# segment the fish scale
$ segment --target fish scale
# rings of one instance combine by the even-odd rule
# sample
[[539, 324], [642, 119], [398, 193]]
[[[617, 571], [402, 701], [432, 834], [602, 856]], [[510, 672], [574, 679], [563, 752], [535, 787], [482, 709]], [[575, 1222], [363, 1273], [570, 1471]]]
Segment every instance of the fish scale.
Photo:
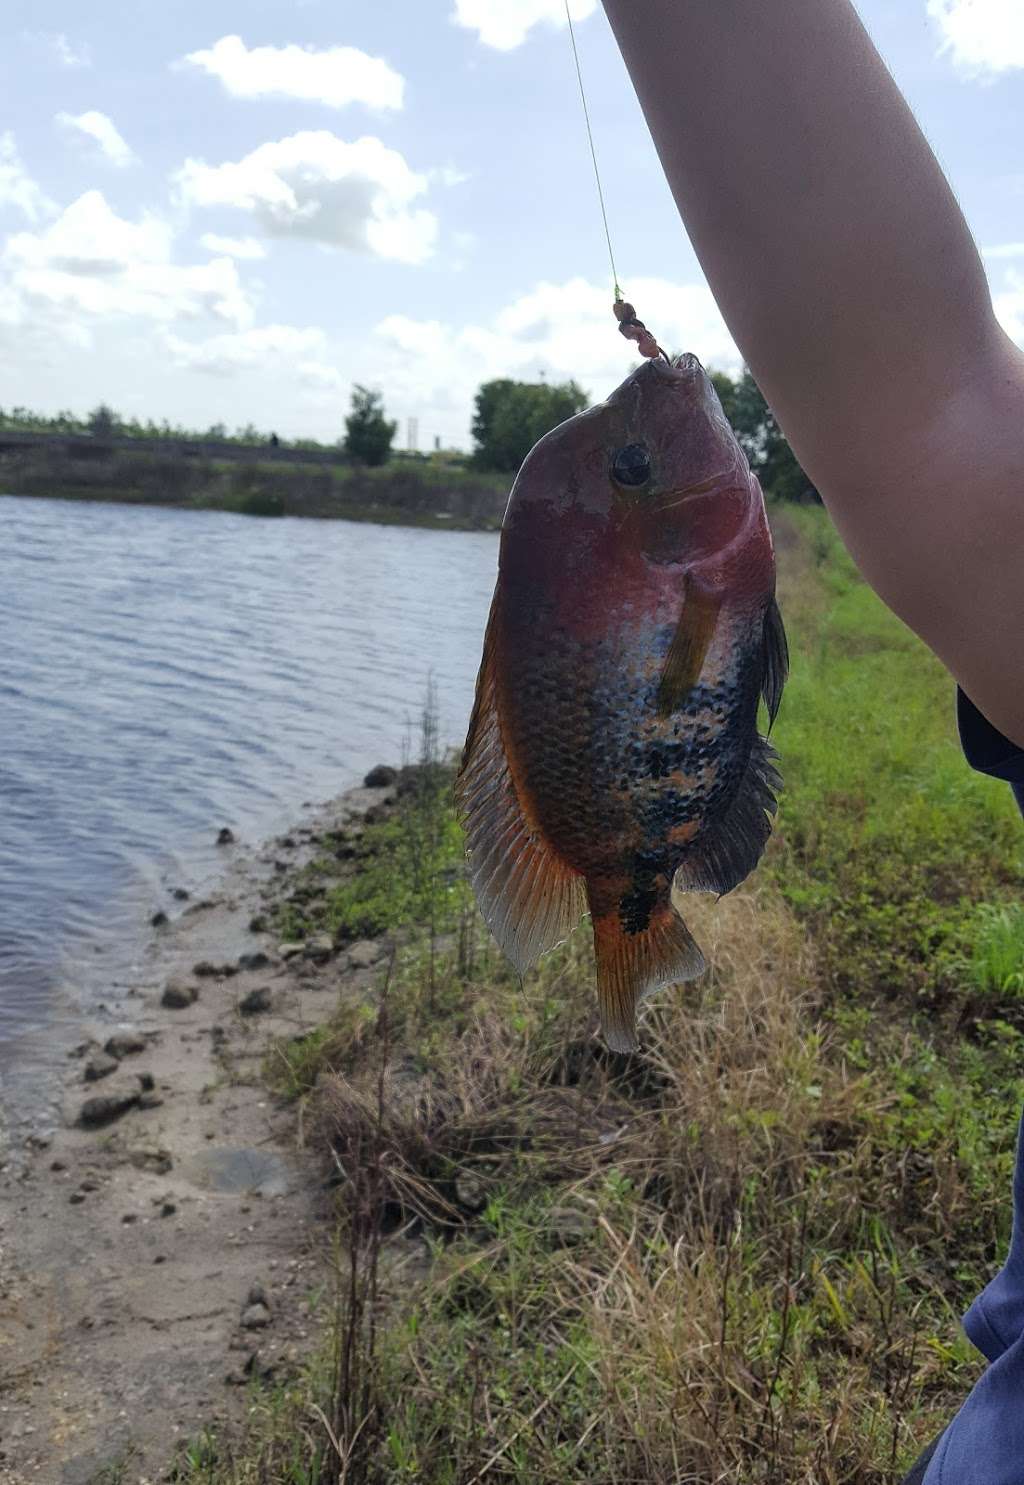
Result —
[[502, 531], [498, 576], [457, 794], [466, 828], [470, 878], [494, 936], [521, 971], [570, 933], [589, 907], [595, 940], [598, 1000], [606, 1039], [618, 1051], [635, 1047], [635, 1007], [651, 988], [700, 974], [705, 963], [674, 904], [674, 891], [730, 891], [755, 867], [768, 838], [779, 778], [756, 720], [761, 693], [775, 717], [788, 667], [785, 638], [774, 597], [774, 557], [761, 490], [695, 357], [641, 366], [607, 401], [555, 429], [530, 453], [513, 487]]

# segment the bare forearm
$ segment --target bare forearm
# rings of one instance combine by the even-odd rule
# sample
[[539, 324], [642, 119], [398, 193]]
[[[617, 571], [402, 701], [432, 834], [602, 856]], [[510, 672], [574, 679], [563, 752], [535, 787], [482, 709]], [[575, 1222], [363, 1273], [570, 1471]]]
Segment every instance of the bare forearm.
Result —
[[848, 0], [604, 0], [685, 225], [731, 331], [863, 571], [889, 604], [935, 649], [991, 720], [1024, 746], [1024, 695], [1018, 646], [1003, 641], [1024, 631], [1024, 359], [997, 326], [979, 253], [938, 163]]
[[637, 90], [685, 225], [734, 336], [810, 472], [827, 483], [840, 448], [856, 459], [866, 431], [887, 420], [897, 397], [904, 419], [927, 414], [992, 323], [989, 297], [978, 253], [951, 191], [914, 119], [847, 0], [605, 0], [605, 5]]

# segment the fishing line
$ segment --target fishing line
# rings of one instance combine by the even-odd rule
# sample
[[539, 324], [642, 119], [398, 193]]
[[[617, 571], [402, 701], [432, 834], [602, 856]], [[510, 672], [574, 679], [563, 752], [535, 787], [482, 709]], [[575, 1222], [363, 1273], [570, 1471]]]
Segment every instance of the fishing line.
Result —
[[569, 0], [564, 0], [570, 38], [592, 160], [601, 212], [612, 271], [616, 301], [621, 301], [624, 297], [619, 285], [603, 190], [580, 61], [570, 8]]
[[613, 278], [615, 302], [613, 308], [620, 332], [628, 339], [636, 343], [641, 355], [647, 358], [661, 357], [668, 363], [671, 359], [659, 346], [654, 336], [637, 317], [634, 307], [625, 301], [618, 279], [605, 200], [590, 115], [569, 0], [565, 0], [565, 9], [577, 77], [602, 218]]

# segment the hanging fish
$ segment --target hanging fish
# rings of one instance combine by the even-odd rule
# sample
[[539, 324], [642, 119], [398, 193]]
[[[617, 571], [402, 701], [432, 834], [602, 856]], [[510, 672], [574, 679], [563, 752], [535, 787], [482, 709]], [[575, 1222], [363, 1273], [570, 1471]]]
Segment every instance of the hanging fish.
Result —
[[589, 909], [596, 947], [598, 997], [605, 1039], [618, 1052], [636, 1048], [635, 1009], [643, 994], [702, 973], [705, 960], [673, 904], [673, 891], [729, 892], [755, 868], [768, 839], [779, 779], [773, 752], [756, 728], [760, 696], [774, 721], [788, 669], [786, 640], [775, 598], [774, 557], [762, 493], [698, 359], [657, 357], [637, 369], [606, 402], [563, 423], [534, 446], [514, 483], [501, 534], [499, 570], [456, 796], [466, 828], [470, 875], [481, 911], [497, 941], [520, 973], [569, 935]]

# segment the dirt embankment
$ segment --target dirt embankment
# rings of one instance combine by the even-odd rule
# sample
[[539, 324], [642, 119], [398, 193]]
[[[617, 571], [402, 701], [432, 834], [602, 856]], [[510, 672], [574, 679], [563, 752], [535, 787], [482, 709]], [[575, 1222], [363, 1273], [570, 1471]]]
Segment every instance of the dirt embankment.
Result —
[[129, 994], [116, 1023], [86, 1025], [64, 1076], [65, 1122], [52, 1136], [35, 1136], [0, 1173], [0, 1485], [90, 1485], [99, 1479], [134, 1485], [161, 1480], [176, 1446], [198, 1429], [242, 1411], [250, 1379], [284, 1376], [314, 1340], [318, 1297], [329, 1274], [326, 1173], [304, 1150], [295, 1110], [269, 1094], [263, 1070], [273, 1047], [321, 1022], [340, 996], [361, 998], [383, 972], [387, 945], [369, 941], [335, 953], [323, 943], [285, 949], [259, 923], [268, 898], [281, 896], [328, 830], [358, 832], [363, 813], [388, 795], [384, 789], [354, 790], [260, 851], [238, 855], [216, 896], [185, 906], [179, 918], [156, 929], [150, 952], [151, 983]]
[[364, 468], [336, 461], [271, 458], [266, 455], [223, 459], [186, 447], [163, 449], [154, 444], [132, 447], [130, 439], [107, 445], [86, 440], [5, 446], [0, 437], [0, 491], [13, 494], [189, 509], [211, 509], [249, 515], [347, 519], [459, 529], [498, 529], [507, 500], [509, 478], [469, 468], [462, 464], [434, 465], [431, 461], [394, 459], [381, 468]]

